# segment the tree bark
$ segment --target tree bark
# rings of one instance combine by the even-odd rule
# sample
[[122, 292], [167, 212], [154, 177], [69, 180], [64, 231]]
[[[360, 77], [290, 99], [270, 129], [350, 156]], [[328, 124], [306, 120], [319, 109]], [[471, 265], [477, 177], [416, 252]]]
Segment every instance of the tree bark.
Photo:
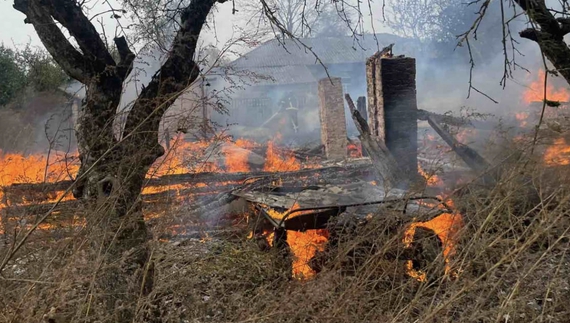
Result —
[[564, 37], [570, 30], [570, 21], [566, 18], [555, 18], [551, 11], [547, 7], [544, 0], [512, 0], [516, 3], [523, 9], [535, 26], [524, 30], [519, 33], [521, 37], [535, 41], [539, 46], [541, 50], [547, 58], [570, 85], [570, 49], [564, 41]]

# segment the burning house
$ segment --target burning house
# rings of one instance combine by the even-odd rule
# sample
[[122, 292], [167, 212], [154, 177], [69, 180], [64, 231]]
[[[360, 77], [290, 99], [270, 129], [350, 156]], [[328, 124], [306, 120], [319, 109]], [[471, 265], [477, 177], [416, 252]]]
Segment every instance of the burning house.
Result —
[[[316, 107], [297, 108], [297, 116], [285, 107], [285, 120], [294, 121], [301, 115], [306, 118], [312, 109], [316, 109], [317, 119], [304, 121], [316, 123], [319, 128], [323, 151], [302, 152], [284, 147], [274, 140], [266, 143], [257, 143], [246, 139], [210, 138], [206, 141], [182, 141], [150, 171], [143, 198], [147, 206], [147, 222], [157, 218], [155, 207], [165, 200], [184, 204], [182, 214], [187, 213], [194, 214], [201, 222], [217, 228], [229, 219], [242, 218], [255, 219], [250, 236], [265, 240], [270, 245], [292, 254], [291, 274], [298, 279], [309, 278], [319, 270], [308, 265], [319, 250], [323, 251], [328, 241], [330, 220], [348, 212], [355, 212], [359, 216], [365, 216], [382, 205], [388, 205], [389, 210], [403, 213], [409, 221], [415, 221], [405, 239], [406, 248], [411, 248], [417, 228], [430, 229], [443, 245], [444, 256], [449, 257], [454, 254], [453, 243], [461, 217], [438, 197], [420, 196], [402, 189], [402, 184], [417, 181], [417, 121], [419, 114], [416, 103], [415, 62], [413, 58], [394, 56], [388, 47], [359, 64], [361, 75], [356, 73], [343, 77], [327, 77], [325, 73], [316, 83]], [[79, 202], [67, 197], [64, 188], [72, 183], [55, 178], [54, 184], [31, 185], [14, 185], [3, 191], [3, 228], [10, 228], [19, 214], [38, 214], [57, 205], [63, 208], [59, 213], [82, 225], [76, 211]], [[346, 122], [351, 119], [359, 134], [361, 144], [370, 159], [346, 160], [348, 141]], [[367, 93], [369, 102], [367, 109], [359, 99], [359, 108], [355, 107], [350, 95]], [[408, 266], [411, 275], [424, 280], [421, 270], [412, 261]], [[299, 85], [290, 85], [294, 96], [308, 95], [308, 91]], [[190, 224], [184, 223], [170, 226], [168, 232], [185, 232]], [[235, 201], [243, 201], [249, 207], [237, 209], [230, 205]], [[439, 125], [433, 115], [427, 115], [427, 120]], [[295, 101], [289, 96], [286, 101], [291, 107]], [[260, 125], [267, 124], [272, 120], [271, 116]], [[303, 127], [300, 121], [291, 125]], [[292, 136], [297, 133], [294, 126]], [[461, 149], [458, 154], [466, 155]], [[41, 194], [47, 190], [52, 193]]]
[[[169, 153], [157, 162], [148, 173], [146, 185], [142, 193], [148, 223], [161, 219], [160, 206], [166, 203], [176, 203], [179, 207], [173, 214], [174, 221], [158, 232], [159, 237], [166, 240], [188, 235], [189, 230], [205, 223], [207, 232], [225, 229], [246, 221], [249, 237], [262, 242], [263, 248], [277, 248], [291, 255], [291, 276], [301, 279], [313, 277], [320, 268], [311, 264], [319, 252], [334, 244], [337, 219], [350, 222], [349, 214], [365, 224], [371, 215], [382, 216], [397, 214], [403, 234], [399, 239], [406, 250], [415, 248], [421, 235], [428, 233], [445, 261], [444, 274], [452, 274], [450, 259], [454, 254], [463, 219], [451, 201], [440, 196], [444, 194], [443, 182], [419, 168], [418, 120], [425, 121], [475, 174], [482, 174], [491, 166], [481, 155], [450, 133], [447, 125], [463, 123], [455, 118], [418, 109], [416, 89], [416, 59], [393, 54], [390, 44], [395, 43], [399, 51], [410, 55], [405, 41], [390, 35], [379, 34], [374, 37], [370, 35], [357, 42], [351, 38], [317, 39], [302, 39], [307, 48], [292, 42], [285, 47], [277, 40], [268, 41], [232, 63], [229, 69], [255, 76], [256, 81], [234, 93], [228, 100], [228, 116], [215, 113], [206, 102], [212, 92], [224, 87], [223, 80], [205, 77], [177, 101], [164, 122], [163, 131], [173, 131], [165, 140]], [[10, 242], [9, 232], [22, 223], [21, 219], [56, 210], [58, 217], [43, 227], [52, 230], [58, 221], [73, 225], [85, 225], [79, 210], [81, 204], [64, 191], [72, 184], [76, 169], [60, 162], [62, 176], [48, 176], [46, 171], [42, 184], [20, 183], [16, 175], [2, 182], [2, 231], [5, 241]], [[230, 130], [234, 137], [213, 135], [198, 140], [174, 133], [200, 128], [196, 125], [181, 124], [175, 120], [185, 113], [194, 117], [198, 124], [208, 121], [231, 125]], [[402, 254], [408, 274], [420, 280], [427, 279], [416, 249]], [[306, 149], [286, 144], [292, 141], [307, 141], [313, 138], [318, 139], [319, 147]], [[348, 147], [356, 144], [367, 157], [347, 155]], [[48, 156], [33, 163], [42, 165], [54, 165]], [[423, 181], [428, 185], [417, 192], [410, 188]], [[493, 182], [496, 178], [491, 173], [481, 176], [485, 182]], [[359, 98], [356, 106], [351, 97]], [[349, 137], [358, 134], [359, 141]]]

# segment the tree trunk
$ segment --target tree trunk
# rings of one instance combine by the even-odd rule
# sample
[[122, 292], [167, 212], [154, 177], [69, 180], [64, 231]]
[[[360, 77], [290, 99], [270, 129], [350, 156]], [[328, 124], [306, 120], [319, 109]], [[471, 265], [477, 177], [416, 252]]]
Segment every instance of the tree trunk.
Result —
[[75, 197], [83, 200], [88, 211], [88, 224], [92, 254], [92, 258], [99, 266], [94, 293], [103, 297], [95, 297], [94, 302], [103, 306], [94, 308], [102, 312], [97, 314], [112, 315], [113, 322], [132, 322], [135, 317], [137, 300], [148, 293], [152, 286], [152, 264], [148, 263], [150, 252], [147, 242], [150, 236], [144, 221], [140, 196], [147, 171], [160, 154], [153, 150], [144, 150], [148, 143], [136, 142], [137, 136], [119, 142], [114, 135], [112, 121], [121, 96], [122, 80], [116, 75], [102, 75], [88, 86], [86, 99], [76, 132], [81, 161], [77, 185], [74, 191]]

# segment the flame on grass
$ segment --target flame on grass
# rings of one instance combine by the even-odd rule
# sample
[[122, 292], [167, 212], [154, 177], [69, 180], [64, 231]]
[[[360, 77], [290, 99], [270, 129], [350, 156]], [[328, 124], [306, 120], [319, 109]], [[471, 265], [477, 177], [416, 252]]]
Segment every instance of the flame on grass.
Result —
[[[458, 240], [459, 231], [463, 226], [463, 216], [457, 212], [453, 213], [443, 213], [428, 221], [422, 222], [415, 222], [409, 225], [405, 231], [403, 240], [405, 248], [409, 248], [412, 245], [416, 228], [423, 228], [432, 230], [441, 242], [443, 248], [442, 253], [445, 263], [445, 274], [449, 275], [452, 274], [450, 265], [452, 257], [456, 254], [456, 247]], [[412, 277], [420, 281], [427, 281], [427, 276], [425, 272], [413, 268], [412, 260], [408, 260], [406, 263], [406, 269], [408, 274]], [[449, 207], [453, 210], [453, 202], [450, 200], [445, 201]], [[435, 206], [432, 204], [425, 204], [429, 206]], [[438, 207], [443, 207], [442, 205], [438, 205]]]
[[[287, 241], [293, 257], [292, 272], [293, 277], [301, 280], [310, 279], [314, 277], [316, 273], [309, 265], [310, 260], [314, 257], [317, 251], [323, 251], [329, 238], [329, 232], [325, 229], [317, 229], [315, 230], [307, 230], [304, 232], [289, 230], [287, 232]], [[299, 204], [295, 203], [288, 211], [281, 212], [268, 208], [268, 214], [273, 218], [277, 220], [282, 220], [287, 212], [301, 208]], [[274, 234], [271, 232], [265, 236], [271, 246], [272, 244]], [[300, 215], [309, 213], [312, 211], [301, 211], [299, 212], [293, 213], [291, 217], [299, 216]]]
[[564, 138], [558, 138], [552, 145], [547, 147], [544, 153], [543, 161], [546, 165], [553, 166], [557, 166], [570, 165], [570, 146]]
[[423, 169], [419, 163], [418, 164], [418, 171], [421, 176], [426, 180], [427, 185], [431, 187], [436, 186], [443, 186], [443, 182], [440, 177], [433, 173], [429, 174], [423, 170]]

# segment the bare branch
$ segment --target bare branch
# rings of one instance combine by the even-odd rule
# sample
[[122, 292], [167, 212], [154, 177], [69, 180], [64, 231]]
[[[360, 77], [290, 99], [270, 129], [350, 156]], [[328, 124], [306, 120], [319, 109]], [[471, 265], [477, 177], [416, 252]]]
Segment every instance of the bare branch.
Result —
[[[199, 68], [194, 59], [198, 38], [208, 15], [217, 0], [194, 0], [184, 10], [181, 15], [181, 27], [176, 36], [168, 58], [146, 87], [141, 92], [134, 104], [127, 118], [124, 130], [124, 135], [138, 135], [131, 133], [142, 124], [145, 124], [141, 135], [157, 137], [156, 131], [163, 115], [172, 102], [199, 76]], [[150, 149], [157, 149], [156, 154], [161, 154], [161, 148], [158, 144], [158, 138], [151, 141], [155, 146]], [[146, 129], [150, 129], [147, 134]]]
[[569, 33], [570, 33], [570, 18], [558, 18], [556, 19], [560, 24], [561, 32], [565, 35]]
[[99, 34], [93, 25], [83, 12], [81, 8], [75, 1], [69, 0], [50, 0], [48, 7], [52, 16], [66, 28], [75, 39], [86, 58], [97, 62], [94, 67], [99, 72], [103, 71], [106, 65], [115, 65], [115, 63]]

